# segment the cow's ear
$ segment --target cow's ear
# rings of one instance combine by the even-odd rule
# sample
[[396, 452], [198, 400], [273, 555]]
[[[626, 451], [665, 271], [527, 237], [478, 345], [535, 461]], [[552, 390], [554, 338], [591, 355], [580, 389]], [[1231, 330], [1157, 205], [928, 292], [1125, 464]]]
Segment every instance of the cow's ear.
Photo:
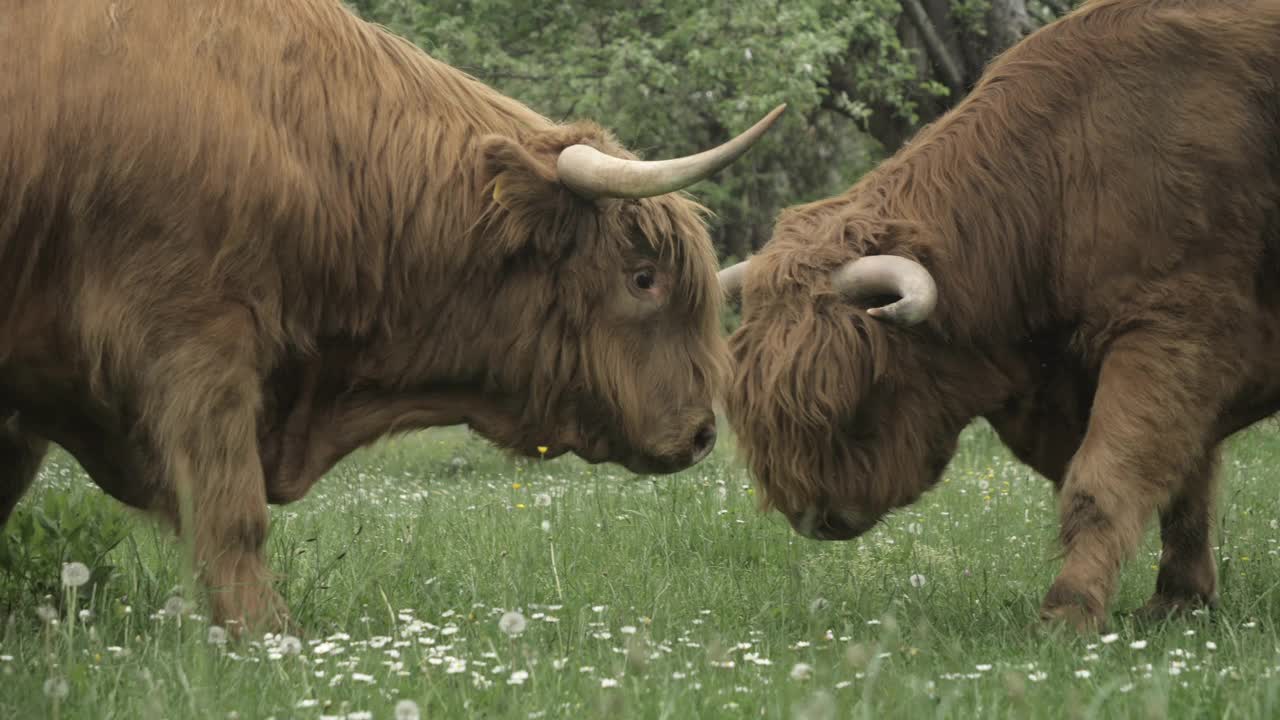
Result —
[[497, 230], [496, 240], [504, 245], [508, 252], [517, 252], [532, 245], [540, 252], [556, 253], [562, 250], [566, 238], [572, 234], [568, 226], [581, 202], [558, 181], [555, 168], [556, 155], [550, 150], [533, 149], [504, 136], [489, 136], [482, 140], [481, 149], [485, 178], [484, 192], [492, 229]]

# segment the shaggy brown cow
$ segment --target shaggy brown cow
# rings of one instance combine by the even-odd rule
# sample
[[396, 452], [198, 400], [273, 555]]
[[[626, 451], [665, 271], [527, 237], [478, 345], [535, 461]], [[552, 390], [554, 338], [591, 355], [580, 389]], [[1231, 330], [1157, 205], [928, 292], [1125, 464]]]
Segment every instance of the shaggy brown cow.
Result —
[[757, 140], [782, 109], [720, 148], [684, 159], [638, 162], [594, 123], [557, 125], [327, 0], [211, 1], [131, 3], [39, 2], [9, 7], [0, 29], [0, 523], [29, 484], [50, 440], [68, 449], [103, 489], [120, 500], [179, 524], [210, 587], [214, 619], [276, 626], [287, 618], [260, 557], [268, 522], [267, 503], [295, 501], [344, 454], [391, 431], [464, 422], [500, 446], [532, 455], [539, 445], [644, 472], [674, 472], [702, 459], [714, 443], [712, 398], [727, 377], [727, 347], [718, 330], [717, 265], [699, 206], [675, 191], [725, 166]]
[[1103, 617], [1123, 562], [1135, 551], [1149, 518], [1159, 512], [1163, 550], [1156, 590], [1146, 609], [1157, 614], [1216, 599], [1216, 572], [1210, 542], [1217, 449], [1223, 439], [1280, 408], [1280, 0], [1098, 0], [1035, 33], [993, 61], [968, 98], [841, 196], [791, 209], [780, 216], [771, 243], [745, 265], [723, 271], [725, 285], [742, 283], [744, 320], [729, 342], [737, 365], [726, 407], [766, 504], [784, 513], [798, 532], [817, 539], [846, 540], [868, 531], [889, 511], [913, 502], [934, 485], [955, 451], [958, 433], [975, 418], [986, 417], [1016, 456], [1053, 481], [1058, 495], [1064, 563], [1042, 605], [1042, 618], [1094, 628]]

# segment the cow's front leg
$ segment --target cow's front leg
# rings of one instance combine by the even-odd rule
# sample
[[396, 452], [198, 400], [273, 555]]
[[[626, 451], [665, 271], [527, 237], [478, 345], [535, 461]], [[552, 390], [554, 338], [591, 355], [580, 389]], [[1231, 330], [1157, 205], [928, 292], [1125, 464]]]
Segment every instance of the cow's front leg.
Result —
[[1211, 542], [1216, 491], [1218, 456], [1216, 451], [1208, 455], [1205, 462], [1188, 476], [1168, 507], [1160, 511], [1162, 549], [1155, 594], [1138, 612], [1139, 616], [1151, 619], [1159, 619], [1186, 610], [1202, 607], [1214, 607], [1217, 603], [1217, 570]]
[[269, 518], [263, 472], [258, 451], [257, 431], [261, 402], [257, 357], [249, 318], [233, 314], [209, 323], [205, 331], [162, 359], [152, 377], [173, 378], [181, 382], [147, 388], [150, 428], [163, 463], [164, 492], [158, 494], [156, 509], [176, 526], [193, 565], [209, 594], [213, 622], [226, 625], [234, 632], [280, 630], [288, 625], [287, 609], [272, 586], [272, 578], [262, 558]]
[[1162, 343], [1160, 338], [1128, 336], [1115, 341], [1103, 362], [1086, 437], [1069, 465], [1059, 496], [1060, 536], [1065, 562], [1042, 603], [1041, 618], [1047, 621], [1064, 621], [1081, 631], [1096, 630], [1102, 623], [1123, 563], [1135, 553], [1151, 514], [1183, 494], [1188, 482], [1207, 462], [1214, 405], [1214, 380], [1206, 380], [1206, 370], [1219, 370], [1206, 346], [1187, 347], [1185, 342]]

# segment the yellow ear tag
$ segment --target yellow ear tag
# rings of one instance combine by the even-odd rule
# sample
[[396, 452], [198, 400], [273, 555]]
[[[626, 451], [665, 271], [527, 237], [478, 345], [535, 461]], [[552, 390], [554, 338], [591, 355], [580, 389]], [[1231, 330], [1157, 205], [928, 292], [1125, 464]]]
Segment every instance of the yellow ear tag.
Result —
[[495, 182], [492, 196], [495, 203], [505, 208], [508, 207], [504, 201], [503, 196], [503, 175], [499, 175]]

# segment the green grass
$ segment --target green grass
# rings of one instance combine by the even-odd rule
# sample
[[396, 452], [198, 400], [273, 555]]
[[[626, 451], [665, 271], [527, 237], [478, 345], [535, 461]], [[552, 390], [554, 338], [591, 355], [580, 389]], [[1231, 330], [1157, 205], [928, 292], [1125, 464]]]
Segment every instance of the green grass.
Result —
[[[128, 534], [105, 558], [115, 571], [86, 598], [45, 597], [20, 575], [0, 575], [0, 717], [127, 718], [392, 718], [397, 701], [413, 700], [424, 717], [546, 718], [1212, 717], [1275, 717], [1280, 706], [1280, 605], [1280, 533], [1273, 477], [1280, 467], [1280, 433], [1266, 426], [1236, 438], [1226, 456], [1218, 542], [1223, 602], [1218, 612], [1159, 625], [1135, 626], [1123, 613], [1143, 603], [1153, 587], [1158, 546], [1154, 531], [1124, 574], [1107, 641], [1031, 630], [1039, 602], [1055, 571], [1053, 499], [1048, 484], [1012, 460], [985, 426], [970, 428], [944, 485], [858, 542], [825, 545], [798, 538], [777, 515], [762, 515], [728, 446], [689, 472], [654, 480], [570, 460], [513, 462], [453, 428], [424, 433], [362, 451], [339, 466], [303, 501], [274, 511], [269, 553], [288, 601], [307, 632], [300, 654], [281, 654], [278, 641], [210, 645], [200, 603], [175, 619], [161, 612], [182, 585], [178, 551], [166, 530], [131, 519]], [[95, 488], [65, 455], [55, 455], [19, 511], [29, 513], [55, 494], [87, 517], [114, 518], [125, 511]], [[512, 609], [527, 618], [524, 634], [506, 636], [498, 619]], [[42, 605], [58, 608], [57, 624], [39, 618]], [[47, 584], [59, 594], [56, 564], [49, 566]]]

